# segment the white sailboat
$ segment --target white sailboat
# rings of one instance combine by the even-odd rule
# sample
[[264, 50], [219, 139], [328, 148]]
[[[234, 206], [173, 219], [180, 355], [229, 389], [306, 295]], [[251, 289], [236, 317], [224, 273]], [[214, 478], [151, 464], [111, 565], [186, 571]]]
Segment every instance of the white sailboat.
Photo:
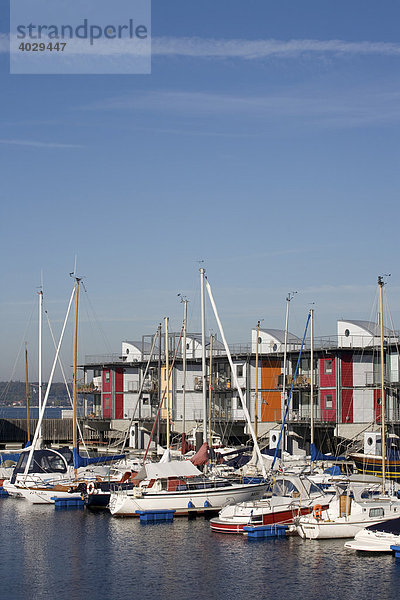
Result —
[[199, 515], [212, 510], [219, 511], [227, 502], [235, 503], [251, 499], [261, 498], [267, 487], [267, 483], [250, 484], [231, 479], [210, 475], [206, 476], [189, 461], [169, 460], [168, 449], [159, 463], [147, 463], [134, 479], [134, 483], [130, 489], [115, 489], [111, 494], [109, 509], [113, 516], [138, 516], [137, 511], [160, 510], [173, 510], [179, 515], [185, 515], [195, 512]]
[[362, 528], [400, 516], [400, 501], [396, 496], [379, 495], [380, 482], [372, 484], [364, 482], [353, 482], [349, 484], [337, 485], [337, 495], [325, 511], [321, 505], [315, 505], [311, 514], [297, 517], [295, 521], [297, 532], [303, 539], [316, 539], [349, 538], [354, 537]]
[[328, 509], [323, 511], [316, 507], [312, 515], [299, 517], [296, 522], [298, 532], [301, 537], [310, 539], [354, 537], [359, 531], [365, 527], [400, 516], [400, 499], [395, 495], [391, 496], [387, 493], [385, 479], [386, 479], [385, 420], [384, 357], [383, 324], [383, 300], [382, 296], [383, 278], [379, 276], [378, 281], [380, 293], [380, 319], [381, 341], [381, 376], [382, 410], [381, 426], [382, 436], [382, 447], [381, 468], [382, 480], [378, 483], [381, 493], [372, 497], [364, 498], [368, 491], [366, 483], [357, 487], [353, 486], [348, 487], [346, 492], [338, 491], [336, 501], [333, 501]]
[[[38, 423], [31, 446], [23, 450], [11, 477], [10, 481], [4, 482], [3, 487], [10, 495], [23, 497], [33, 504], [53, 504], [55, 498], [81, 498], [82, 491], [79, 487], [79, 483], [88, 483], [110, 477], [110, 468], [96, 463], [103, 460], [121, 459], [124, 455], [103, 458], [83, 459], [79, 456], [77, 448], [77, 339], [79, 287], [80, 278], [75, 277], [75, 284], [71, 294], [62, 330], [56, 352], [44, 399], [40, 406]], [[73, 450], [66, 448], [57, 450], [41, 448], [42, 434], [41, 430], [46, 406], [68, 319], [74, 296], [75, 300], [74, 360], [73, 373]], [[42, 292], [40, 298], [40, 312], [41, 314]], [[39, 357], [41, 353], [41, 344], [39, 344]], [[121, 478], [118, 472], [116, 480]], [[38, 329], [41, 331], [41, 321]]]

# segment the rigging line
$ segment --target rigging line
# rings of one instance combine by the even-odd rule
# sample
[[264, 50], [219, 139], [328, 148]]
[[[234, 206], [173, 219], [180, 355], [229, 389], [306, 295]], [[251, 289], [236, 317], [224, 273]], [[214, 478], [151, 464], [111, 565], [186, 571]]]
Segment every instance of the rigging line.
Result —
[[[63, 378], [69, 400], [72, 408], [73, 402], [70, 392], [65, 373], [62, 361], [60, 355], [58, 355], [58, 362]], [[50, 321], [47, 309], [44, 306], [44, 312], [46, 316], [47, 322], [55, 350], [57, 350], [57, 344], [55, 338]], [[76, 424], [77, 425], [78, 431], [86, 453], [88, 457], [89, 454], [78, 420]]]
[[32, 307], [31, 313], [22, 338], [13, 367], [12, 372], [10, 379], [5, 386], [1, 395], [0, 400], [4, 399], [5, 394], [8, 393], [11, 383], [13, 380], [16, 369], [21, 355], [22, 349], [26, 340], [28, 330], [31, 324], [34, 311], [35, 309], [36, 303], [34, 300]]
[[24, 479], [26, 479], [32, 461], [33, 453], [36, 447], [38, 440], [41, 435], [41, 427], [47, 402], [49, 393], [53, 378], [57, 362], [57, 356], [60, 350], [72, 303], [75, 293], [75, 285], [72, 291], [64, 321], [56, 353], [55, 359], [54, 359], [50, 375], [46, 390], [45, 396], [43, 400], [42, 406], [39, 412], [39, 416], [34, 437], [30, 449], [24, 471]]
[[[155, 420], [150, 436], [149, 440], [143, 460], [143, 465], [147, 456], [152, 439], [158, 419], [160, 414], [161, 408], [163, 405], [166, 394], [167, 388], [169, 386], [165, 386], [162, 398], [159, 405]], [[183, 333], [184, 326], [182, 326], [178, 342], [172, 362], [169, 371], [168, 376], [168, 380], [170, 379], [175, 362], [176, 358], [180, 345]], [[169, 410], [169, 407], [166, 408]]]
[[112, 348], [110, 343], [103, 328], [92, 303], [86, 287], [83, 284], [83, 288], [87, 298], [88, 304], [90, 308], [92, 311], [93, 315], [103, 339], [103, 341], [107, 350], [109, 354], [112, 354]]
[[135, 414], [140, 402], [145, 382], [148, 372], [153, 355], [156, 341], [159, 333], [159, 329], [158, 327], [156, 333], [154, 334], [151, 348], [148, 360], [146, 366], [145, 371], [143, 375], [141, 385], [139, 390], [138, 397], [134, 410], [133, 410], [130, 422], [126, 430], [124, 439], [121, 451], [123, 451], [125, 447], [129, 433], [131, 427], [134, 419]]
[[272, 463], [271, 470], [272, 470], [275, 464], [285, 424], [289, 409], [293, 391], [295, 379], [296, 379], [298, 372], [306, 335], [311, 316], [311, 312], [309, 312], [304, 333], [300, 350], [292, 383], [283, 420], [277, 444], [274, 455], [274, 458]]
[[394, 328], [394, 325], [390, 308], [387, 295], [386, 289], [385, 286], [383, 290], [386, 302], [386, 312], [388, 313], [390, 325], [391, 325], [391, 332], [394, 334], [393, 336], [395, 340], [395, 347], [397, 351], [398, 356], [399, 355], [399, 351], [398, 336], [394, 335], [397, 333], [396, 332]]

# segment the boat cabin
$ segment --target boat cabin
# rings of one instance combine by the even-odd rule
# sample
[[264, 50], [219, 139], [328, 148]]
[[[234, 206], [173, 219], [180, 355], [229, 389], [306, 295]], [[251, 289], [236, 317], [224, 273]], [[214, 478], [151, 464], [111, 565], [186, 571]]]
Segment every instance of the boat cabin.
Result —
[[[64, 474], [68, 473], [68, 467], [73, 464], [73, 456], [69, 448], [63, 448], [57, 451], [52, 449], [34, 450], [32, 460], [28, 472], [30, 474], [47, 474], [51, 473]], [[14, 469], [10, 482], [15, 483], [18, 474], [24, 474], [29, 457], [30, 449], [27, 448], [22, 451], [18, 461]]]

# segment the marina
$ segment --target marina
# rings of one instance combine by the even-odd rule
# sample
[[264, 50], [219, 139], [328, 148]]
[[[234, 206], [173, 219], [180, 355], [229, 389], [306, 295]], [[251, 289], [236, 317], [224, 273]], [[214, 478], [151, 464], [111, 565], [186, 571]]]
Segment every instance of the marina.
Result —
[[357, 0], [349, 2], [204, 0], [200, 2], [149, 0], [86, 0], [82, 3], [59, 0], [0, 0], [0, 129], [2, 273], [0, 375], [0, 598], [9, 600], [398, 600], [400, 592], [400, 283], [398, 267], [400, 94], [397, 63], [400, 59], [400, 3]]

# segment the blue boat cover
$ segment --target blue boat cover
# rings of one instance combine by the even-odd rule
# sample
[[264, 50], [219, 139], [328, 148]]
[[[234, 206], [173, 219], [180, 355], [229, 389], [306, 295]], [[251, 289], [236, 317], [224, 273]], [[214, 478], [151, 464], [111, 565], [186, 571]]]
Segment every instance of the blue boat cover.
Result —
[[0, 453], [0, 465], [4, 463], [5, 461], [9, 461], [18, 462], [20, 455], [20, 453]]
[[96, 464], [116, 461], [125, 458], [125, 454], [115, 455], [106, 455], [95, 457], [84, 457], [80, 456], [77, 449], [73, 447], [74, 467], [76, 468], [89, 466], [87, 465], [92, 464]]
[[315, 444], [312, 443], [310, 447], [311, 461], [323, 460], [328, 461], [336, 461], [345, 460], [345, 457], [339, 457], [330, 455], [326, 455], [320, 452], [315, 445]]

